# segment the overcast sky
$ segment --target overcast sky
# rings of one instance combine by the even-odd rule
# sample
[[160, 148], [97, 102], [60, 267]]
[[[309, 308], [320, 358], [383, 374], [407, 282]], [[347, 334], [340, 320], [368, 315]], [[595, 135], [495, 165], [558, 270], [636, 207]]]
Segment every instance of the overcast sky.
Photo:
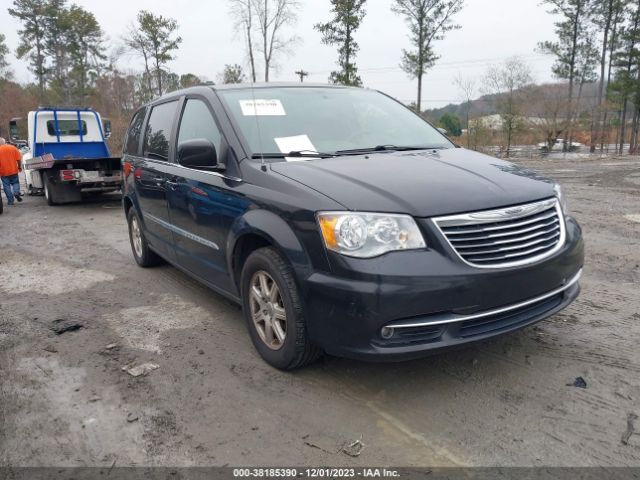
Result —
[[[489, 64], [498, 63], [511, 56], [520, 56], [530, 67], [537, 82], [551, 81], [551, 58], [535, 53], [537, 42], [554, 39], [553, 20], [539, 0], [466, 0], [466, 7], [455, 18], [462, 29], [448, 33], [446, 38], [435, 45], [435, 50], [441, 57], [436, 66], [424, 77], [424, 108], [439, 107], [460, 101], [462, 96], [452, 81], [458, 74], [480, 78]], [[138, 10], [146, 9], [178, 20], [183, 41], [171, 69], [180, 74], [190, 72], [214, 81], [226, 63], [246, 63], [243, 39], [234, 31], [226, 0], [74, 0], [95, 15], [107, 36], [110, 47], [121, 43], [121, 38], [135, 17]], [[416, 81], [409, 78], [399, 67], [402, 49], [410, 47], [403, 19], [390, 11], [391, 0], [368, 0], [366, 18], [355, 37], [360, 45], [357, 64], [365, 86], [384, 91], [407, 103], [415, 99]], [[278, 58], [278, 70], [272, 73], [272, 80], [297, 81], [294, 72], [301, 68], [311, 73], [307, 81], [325, 82], [337, 59], [335, 47], [321, 45], [319, 33], [312, 28], [316, 22], [329, 20], [329, 0], [302, 0], [298, 23], [283, 33], [300, 36], [300, 40], [291, 55]], [[19, 22], [6, 13], [11, 1], [0, 0], [0, 31], [6, 35], [8, 45], [14, 53], [18, 43]], [[10, 58], [18, 82], [34, 81], [25, 62]], [[140, 70], [140, 59], [128, 56], [119, 65], [126, 70]]]

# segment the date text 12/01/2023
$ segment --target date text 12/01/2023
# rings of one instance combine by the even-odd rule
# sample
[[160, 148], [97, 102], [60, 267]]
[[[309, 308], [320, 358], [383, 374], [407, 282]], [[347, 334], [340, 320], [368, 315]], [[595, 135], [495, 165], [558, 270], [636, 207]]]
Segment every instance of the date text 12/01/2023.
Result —
[[271, 478], [275, 477], [286, 478], [389, 478], [400, 477], [400, 473], [397, 470], [384, 468], [361, 468], [357, 469], [351, 468], [308, 468], [300, 470], [293, 468], [247, 468], [243, 469], [233, 469], [233, 478]]

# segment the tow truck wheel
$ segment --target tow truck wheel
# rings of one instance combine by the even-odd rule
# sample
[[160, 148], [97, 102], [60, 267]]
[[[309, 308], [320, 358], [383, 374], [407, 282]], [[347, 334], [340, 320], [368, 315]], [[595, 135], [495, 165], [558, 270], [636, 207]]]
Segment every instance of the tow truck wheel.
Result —
[[136, 263], [141, 267], [145, 268], [155, 266], [162, 263], [162, 259], [155, 252], [151, 250], [144, 234], [142, 224], [133, 206], [129, 211], [127, 217], [129, 229], [129, 234], [132, 251]]
[[56, 205], [56, 203], [52, 189], [50, 180], [47, 176], [43, 174], [43, 184], [44, 194], [48, 205], [51, 206]]

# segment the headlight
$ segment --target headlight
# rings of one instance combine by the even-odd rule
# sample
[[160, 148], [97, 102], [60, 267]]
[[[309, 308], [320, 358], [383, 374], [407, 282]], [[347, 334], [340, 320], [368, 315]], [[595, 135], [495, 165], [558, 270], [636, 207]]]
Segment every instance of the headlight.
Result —
[[567, 203], [563, 193], [560, 185], [555, 183], [554, 187], [554, 191], [559, 202], [563, 213], [567, 216], [568, 212]]
[[324, 241], [327, 248], [347, 256], [362, 258], [371, 258], [392, 251], [418, 249], [426, 248], [426, 244], [417, 225], [411, 216], [405, 215], [350, 212], [319, 212], [318, 220]]

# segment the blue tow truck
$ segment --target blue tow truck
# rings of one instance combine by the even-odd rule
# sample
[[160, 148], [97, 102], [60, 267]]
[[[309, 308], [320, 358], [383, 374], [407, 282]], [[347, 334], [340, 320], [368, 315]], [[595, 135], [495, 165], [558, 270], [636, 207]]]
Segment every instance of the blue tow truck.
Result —
[[99, 113], [90, 108], [78, 107], [41, 107], [36, 110], [29, 112], [26, 120], [18, 118], [11, 119], [9, 128], [11, 141], [16, 144], [24, 143], [23, 167], [28, 195], [44, 194], [48, 204], [53, 205], [81, 201], [83, 194], [108, 193], [120, 190], [122, 178], [120, 158], [111, 156], [106, 140], [111, 130], [109, 121], [102, 119]]

